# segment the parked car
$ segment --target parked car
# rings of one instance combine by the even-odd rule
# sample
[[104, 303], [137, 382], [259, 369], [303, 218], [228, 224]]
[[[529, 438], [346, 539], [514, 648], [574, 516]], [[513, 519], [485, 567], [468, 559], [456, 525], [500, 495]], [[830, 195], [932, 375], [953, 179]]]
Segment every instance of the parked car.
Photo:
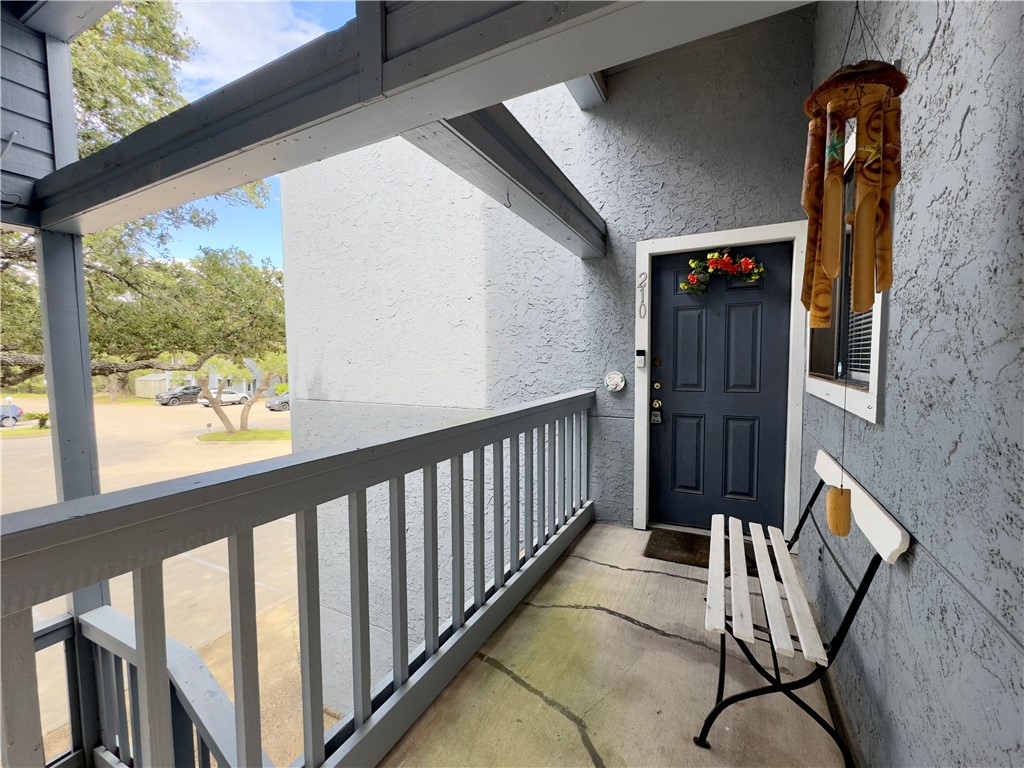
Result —
[[156, 401], [161, 405], [166, 406], [176, 406], [182, 403], [189, 403], [196, 402], [202, 389], [199, 385], [182, 385], [165, 392], [158, 393], [155, 397]]
[[[221, 395], [221, 405], [240, 404], [246, 403], [250, 398], [246, 393], [231, 389], [224, 389]], [[205, 398], [199, 398], [198, 402], [205, 407], [211, 407], [210, 401]]]
[[290, 411], [290, 393], [287, 392], [279, 396], [268, 399], [265, 404], [267, 409], [274, 411]]
[[19, 419], [23, 416], [24, 412], [22, 408], [13, 404], [0, 405], [0, 427], [14, 427], [17, 423]]

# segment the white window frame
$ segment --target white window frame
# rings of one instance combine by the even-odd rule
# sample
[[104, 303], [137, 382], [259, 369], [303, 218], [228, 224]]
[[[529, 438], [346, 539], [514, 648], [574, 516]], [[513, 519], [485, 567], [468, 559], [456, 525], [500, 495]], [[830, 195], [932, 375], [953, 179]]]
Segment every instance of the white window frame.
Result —
[[[809, 369], [810, 351], [810, 328], [806, 330], [804, 343], [805, 355], [808, 365], [805, 370], [805, 390], [808, 394], [830, 403], [873, 424], [881, 422], [883, 401], [882, 388], [888, 313], [888, 293], [876, 294], [872, 310], [871, 346], [870, 350], [871, 368], [865, 387], [839, 380], [831, 380], [812, 375]], [[844, 166], [848, 170], [853, 161], [856, 149], [856, 137], [852, 132], [844, 148]]]

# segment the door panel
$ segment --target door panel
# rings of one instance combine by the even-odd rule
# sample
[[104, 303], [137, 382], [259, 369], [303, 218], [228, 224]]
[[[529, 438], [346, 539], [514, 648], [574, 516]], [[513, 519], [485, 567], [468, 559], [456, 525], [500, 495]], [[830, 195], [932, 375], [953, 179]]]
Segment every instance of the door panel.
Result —
[[725, 416], [724, 421], [724, 431], [723, 482], [722, 495], [727, 498], [757, 501], [758, 440], [759, 434], [759, 418]]
[[704, 433], [704, 417], [676, 414], [673, 417], [673, 459], [672, 464], [674, 475], [672, 483], [673, 490], [692, 493], [703, 493]]
[[709, 528], [711, 514], [722, 513], [764, 524], [783, 524], [792, 242], [745, 246], [734, 250], [765, 262], [765, 279], [752, 284], [734, 283], [723, 277], [713, 278], [706, 293], [698, 296], [680, 290], [679, 284], [689, 273], [688, 259], [707, 254], [707, 250], [654, 257], [652, 275], [651, 400], [662, 400], [662, 422], [650, 424], [649, 504], [651, 522], [664, 522]]
[[674, 333], [671, 348], [676, 350], [673, 367], [674, 373], [673, 390], [679, 392], [705, 391], [705, 323], [706, 307], [674, 307], [675, 313]]
[[761, 313], [762, 307], [760, 303], [726, 305], [726, 355], [725, 387], [727, 393], [756, 393], [760, 391], [761, 321]]

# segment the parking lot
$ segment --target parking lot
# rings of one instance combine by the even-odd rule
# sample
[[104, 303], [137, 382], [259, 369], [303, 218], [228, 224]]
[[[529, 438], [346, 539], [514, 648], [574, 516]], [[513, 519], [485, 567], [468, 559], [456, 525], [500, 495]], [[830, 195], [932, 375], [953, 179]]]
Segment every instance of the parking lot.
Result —
[[[290, 441], [213, 443], [197, 442], [198, 435], [223, 429], [213, 410], [195, 404], [166, 407], [153, 403], [96, 401], [95, 414], [102, 491], [112, 491], [289, 454]], [[297, 637], [293, 637], [296, 586], [294, 529], [291, 517], [255, 529], [256, 589], [265, 747], [278, 762], [288, 763], [301, 748], [298, 692]], [[165, 561], [165, 611], [168, 634], [199, 652], [228, 693], [232, 690], [227, 548], [223, 540], [196, 549]], [[2, 510], [4, 514], [56, 502], [50, 435], [0, 439], [2, 462]], [[40, 654], [38, 668], [44, 732], [48, 756], [59, 751], [69, 736], [62, 652], [59, 645]], [[261, 400], [250, 412], [251, 428], [290, 429], [290, 412], [270, 412]], [[112, 604], [121, 611], [133, 614], [131, 576], [127, 574], [110, 581]], [[35, 621], [64, 611], [63, 597], [35, 607]], [[14, 402], [29, 413], [48, 410], [46, 399], [16, 396]], [[242, 408], [232, 405], [225, 409], [236, 425]], [[31, 434], [35, 423], [23, 423], [14, 429], [23, 434]]]
[[[160, 406], [155, 403], [98, 401], [94, 408], [100, 465], [101, 489], [108, 492], [288, 454], [292, 450], [288, 441], [257, 443], [197, 443], [196, 437], [209, 431], [222, 431], [222, 426], [212, 409], [196, 404]], [[54, 503], [57, 499], [55, 490], [51, 440], [48, 435], [1, 440], [3, 486], [0, 504], [3, 513]], [[290, 429], [290, 412], [267, 411], [262, 400], [250, 411], [250, 426], [268, 429]], [[28, 413], [49, 410], [45, 398], [15, 396], [14, 402]], [[227, 406], [225, 410], [237, 427], [241, 406]], [[34, 424], [23, 423], [14, 429], [23, 433], [33, 431]]]

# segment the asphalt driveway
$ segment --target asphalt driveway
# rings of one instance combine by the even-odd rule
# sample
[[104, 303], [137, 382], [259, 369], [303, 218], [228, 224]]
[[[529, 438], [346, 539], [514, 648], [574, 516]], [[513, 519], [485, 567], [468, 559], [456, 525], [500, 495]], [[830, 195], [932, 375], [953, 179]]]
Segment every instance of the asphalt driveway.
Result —
[[[221, 431], [222, 427], [212, 409], [193, 404], [171, 407], [154, 404], [96, 401], [95, 414], [102, 490], [108, 492], [288, 454], [292, 448], [288, 441], [260, 443], [196, 443], [196, 437], [209, 431]], [[2, 489], [0, 508], [3, 514], [56, 502], [51, 438], [44, 436], [0, 440]], [[269, 412], [260, 401], [250, 412], [250, 426], [271, 429], [290, 429], [290, 412]], [[47, 411], [46, 399], [20, 397], [13, 400], [27, 412]], [[237, 426], [241, 406], [227, 406], [226, 411]], [[29, 433], [34, 427], [24, 424], [15, 429]]]

